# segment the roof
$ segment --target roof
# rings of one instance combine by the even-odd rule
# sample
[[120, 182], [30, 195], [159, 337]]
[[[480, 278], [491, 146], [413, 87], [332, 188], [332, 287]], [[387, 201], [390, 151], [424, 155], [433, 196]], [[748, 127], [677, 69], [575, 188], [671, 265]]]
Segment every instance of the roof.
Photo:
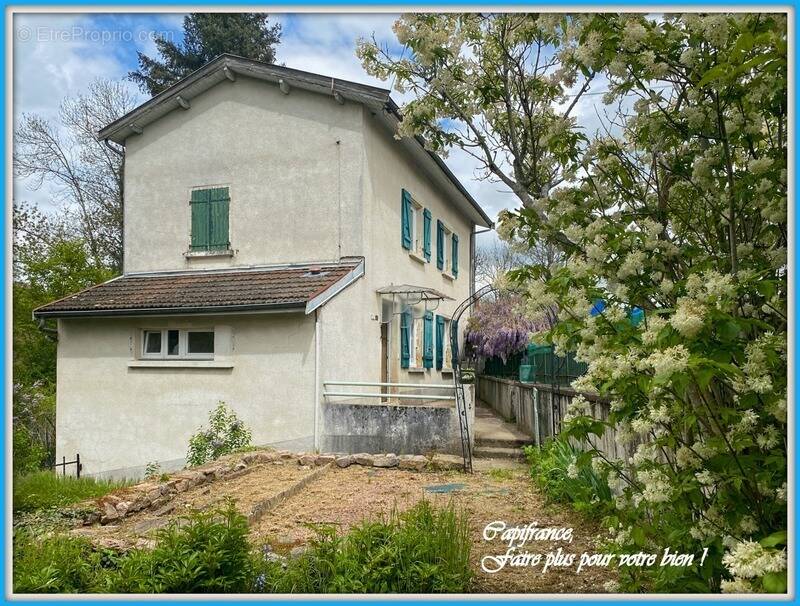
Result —
[[66, 297], [38, 308], [33, 312], [36, 318], [59, 317], [184, 314], [297, 309], [310, 313], [363, 274], [363, 258], [335, 263], [259, 269], [125, 275]]
[[[347, 100], [363, 104], [376, 110], [388, 127], [395, 131], [396, 124], [403, 119], [398, 105], [390, 98], [390, 90], [249, 59], [224, 53], [99, 131], [97, 135], [100, 140], [110, 140], [122, 145], [128, 137], [142, 132], [144, 127], [176, 109], [190, 107], [190, 100], [226, 79], [235, 79], [237, 74], [274, 83], [289, 90], [293, 87], [331, 96], [342, 102]], [[424, 140], [420, 137], [402, 139], [409, 151], [430, 167], [432, 173], [443, 177], [442, 181], [451, 187], [454, 194], [466, 201], [474, 222], [485, 227], [493, 227], [492, 221], [437, 154], [425, 148]]]

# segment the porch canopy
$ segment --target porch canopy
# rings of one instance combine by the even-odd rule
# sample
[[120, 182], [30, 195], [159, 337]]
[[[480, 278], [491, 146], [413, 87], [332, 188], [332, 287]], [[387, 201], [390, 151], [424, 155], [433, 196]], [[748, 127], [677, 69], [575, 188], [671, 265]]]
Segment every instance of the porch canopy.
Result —
[[[441, 301], [455, 299], [433, 288], [404, 284], [390, 285], [379, 288], [375, 291], [382, 297], [382, 322], [391, 322], [391, 317], [417, 305], [423, 304], [425, 311], [432, 311], [438, 308]], [[399, 305], [399, 309], [395, 308]]]

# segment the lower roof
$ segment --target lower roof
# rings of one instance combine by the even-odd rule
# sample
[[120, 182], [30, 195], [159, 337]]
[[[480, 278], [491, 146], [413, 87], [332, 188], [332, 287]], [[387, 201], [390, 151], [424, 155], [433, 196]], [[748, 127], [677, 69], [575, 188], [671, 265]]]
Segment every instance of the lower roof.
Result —
[[175, 273], [124, 275], [37, 308], [33, 313], [35, 318], [64, 317], [178, 314], [293, 309], [310, 311], [322, 304], [363, 274], [363, 258], [335, 263], [315, 264], [246, 270], [202, 271]]

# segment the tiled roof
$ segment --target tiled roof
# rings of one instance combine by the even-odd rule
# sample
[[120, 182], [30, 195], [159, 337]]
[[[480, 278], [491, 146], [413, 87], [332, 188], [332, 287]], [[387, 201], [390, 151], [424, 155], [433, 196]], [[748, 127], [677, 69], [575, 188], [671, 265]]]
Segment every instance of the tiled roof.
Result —
[[243, 271], [200, 271], [188, 273], [149, 275], [126, 275], [93, 287], [40, 307], [33, 312], [38, 317], [96, 315], [118, 315], [129, 312], [133, 315], [139, 313], [180, 312], [191, 313], [210, 312], [234, 309], [257, 309], [303, 307], [308, 301], [326, 290], [358, 266], [359, 261]]

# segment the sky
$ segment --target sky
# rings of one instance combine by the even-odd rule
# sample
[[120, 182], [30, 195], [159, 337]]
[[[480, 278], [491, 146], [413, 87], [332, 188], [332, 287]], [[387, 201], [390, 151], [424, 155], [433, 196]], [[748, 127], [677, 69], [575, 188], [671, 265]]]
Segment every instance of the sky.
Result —
[[[150, 14], [65, 14], [30, 13], [14, 15], [14, 48], [13, 112], [16, 125], [24, 113], [36, 114], [55, 122], [62, 99], [82, 93], [95, 78], [123, 80], [129, 72], [137, 67], [137, 51], [156, 57], [154, 37], [159, 34], [177, 42], [181, 40], [183, 14], [172, 13]], [[388, 84], [366, 74], [354, 52], [357, 38], [374, 36], [378, 42], [398, 47], [391, 28], [397, 14], [363, 14], [308, 13], [304, 14], [271, 14], [270, 21], [282, 23], [282, 40], [277, 49], [277, 62], [290, 67], [386, 88]], [[517, 206], [516, 198], [501, 184], [475, 179], [475, 161], [459, 150], [453, 150], [445, 160], [452, 171], [493, 220], [500, 210]], [[54, 192], [47, 184], [37, 190], [33, 188], [34, 181], [17, 178], [14, 183], [14, 199], [32, 202], [44, 209], [52, 208]], [[576, 107], [579, 116], [591, 117], [594, 112], [592, 97], [588, 97], [585, 106]], [[132, 82], [129, 89], [139, 95], [142, 102], [146, 99]], [[392, 96], [402, 105], [403, 97], [395, 92]]]

